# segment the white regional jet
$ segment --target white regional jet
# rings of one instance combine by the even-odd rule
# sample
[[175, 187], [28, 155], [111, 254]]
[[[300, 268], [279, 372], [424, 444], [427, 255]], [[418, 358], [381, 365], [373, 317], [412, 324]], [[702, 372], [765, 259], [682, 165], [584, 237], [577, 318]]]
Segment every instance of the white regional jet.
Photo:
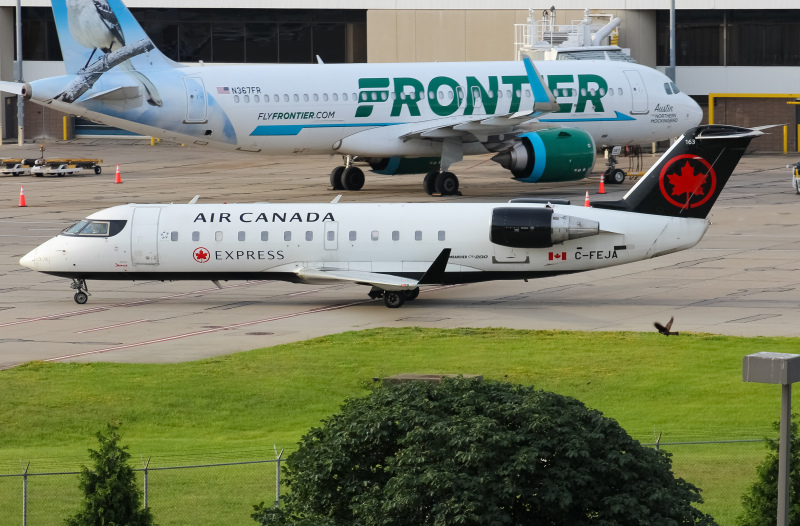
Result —
[[761, 131], [716, 124], [687, 130], [620, 201], [595, 203], [592, 207], [520, 199], [505, 203], [349, 204], [335, 202], [324, 204], [131, 204], [104, 209], [79, 222], [24, 256], [19, 263], [33, 270], [72, 279], [77, 304], [87, 302], [87, 280], [234, 280], [272, 279], [304, 283], [350, 282], [369, 286], [372, 298], [382, 296], [387, 307], [397, 307], [418, 296], [420, 286], [531, 278], [583, 271], [642, 260], [694, 247], [709, 227], [706, 217], [752, 138], [761, 135]]
[[[546, 182], [582, 179], [593, 168], [596, 146], [643, 144], [670, 138], [701, 122], [702, 109], [663, 74], [639, 64], [611, 61], [489, 62], [370, 64], [183, 66], [168, 59], [156, 48], [121, 0], [52, 0], [52, 6], [68, 75], [21, 84], [0, 82], [0, 90], [18, 93], [31, 101], [86, 118], [146, 135], [183, 143], [274, 155], [341, 154], [347, 161], [333, 170], [329, 179], [334, 189], [359, 190], [364, 184], [364, 172], [351, 161], [357, 158], [368, 162], [373, 172], [382, 174], [427, 173], [423, 184], [426, 193], [456, 194], [459, 184], [449, 167], [467, 155], [499, 153], [493, 158], [522, 182]], [[622, 183], [624, 171], [608, 169], [607, 181]]]

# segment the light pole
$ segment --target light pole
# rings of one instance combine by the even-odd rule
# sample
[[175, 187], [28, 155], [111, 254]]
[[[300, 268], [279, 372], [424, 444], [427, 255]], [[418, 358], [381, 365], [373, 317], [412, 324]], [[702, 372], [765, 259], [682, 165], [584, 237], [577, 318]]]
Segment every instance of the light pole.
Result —
[[[16, 13], [16, 26], [17, 48], [17, 60], [15, 64], [15, 70], [16, 82], [20, 83], [24, 82], [23, 78], [22, 63], [22, 35], [21, 12], [21, 0], [17, 0]], [[20, 93], [17, 97], [18, 145], [22, 146], [24, 143], [24, 102], [23, 97]]]
[[791, 384], [800, 381], [800, 355], [794, 354], [766, 352], [761, 352], [745, 356], [743, 360], [743, 381], [776, 384], [782, 384], [779, 455], [777, 526], [788, 526], [790, 454], [791, 393]]

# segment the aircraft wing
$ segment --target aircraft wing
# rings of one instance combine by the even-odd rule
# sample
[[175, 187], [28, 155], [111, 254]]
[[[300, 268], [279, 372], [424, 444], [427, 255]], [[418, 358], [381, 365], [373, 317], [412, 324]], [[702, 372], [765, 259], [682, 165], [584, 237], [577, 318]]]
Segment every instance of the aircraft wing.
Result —
[[25, 84], [21, 83], [12, 82], [4, 81], [0, 81], [0, 92], [4, 92], [11, 93], [19, 95], [22, 95]]
[[419, 280], [395, 275], [363, 271], [334, 268], [301, 268], [295, 272], [300, 280], [307, 283], [326, 283], [347, 282], [375, 287], [385, 290], [410, 290], [423, 285], [439, 284], [443, 282], [445, 270], [449, 259], [451, 249], [445, 248], [437, 257]]

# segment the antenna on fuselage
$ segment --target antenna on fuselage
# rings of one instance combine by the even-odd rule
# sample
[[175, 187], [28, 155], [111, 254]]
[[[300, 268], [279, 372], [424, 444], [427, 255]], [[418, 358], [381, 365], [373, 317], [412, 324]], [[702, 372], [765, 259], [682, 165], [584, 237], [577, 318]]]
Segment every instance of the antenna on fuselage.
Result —
[[201, 195], [197, 195], [187, 204], [196, 204], [200, 196]]

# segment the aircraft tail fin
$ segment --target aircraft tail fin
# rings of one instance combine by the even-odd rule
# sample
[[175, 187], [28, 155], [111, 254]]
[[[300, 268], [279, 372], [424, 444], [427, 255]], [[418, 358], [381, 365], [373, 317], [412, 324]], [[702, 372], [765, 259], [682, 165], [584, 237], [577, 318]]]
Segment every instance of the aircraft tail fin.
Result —
[[665, 152], [659, 160], [631, 189], [622, 200], [613, 202], [593, 202], [592, 207], [622, 210], [633, 212], [680, 217], [706, 218], [711, 209], [752, 139], [763, 134], [760, 130], [724, 125], [705, 125], [688, 130]]
[[178, 65], [161, 53], [152, 43], [140, 25], [121, 0], [52, 0], [52, 7], [67, 74], [77, 74], [111, 54], [116, 52], [115, 57], [130, 60], [136, 70], [140, 71], [157, 67], [174, 67]]

